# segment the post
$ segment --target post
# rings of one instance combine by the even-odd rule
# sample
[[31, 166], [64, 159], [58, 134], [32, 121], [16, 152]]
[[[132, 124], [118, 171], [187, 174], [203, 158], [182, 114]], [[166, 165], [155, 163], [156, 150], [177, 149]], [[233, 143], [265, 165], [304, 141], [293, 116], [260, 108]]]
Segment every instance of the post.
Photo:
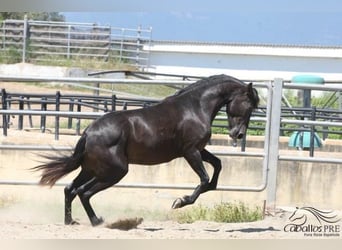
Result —
[[[2, 98], [2, 109], [5, 110], [7, 109], [7, 94], [5, 89], [3, 89], [1, 90]], [[7, 136], [7, 126], [8, 128], [7, 115], [5, 114], [3, 114], [3, 135], [6, 136]]]
[[139, 64], [140, 55], [141, 37], [141, 27], [139, 24], [137, 32], [136, 51], [136, 66], [140, 65]]
[[[43, 115], [42, 113], [41, 118], [41, 123], [40, 128], [41, 126], [41, 132], [44, 133], [45, 133], [46, 125], [46, 115]], [[41, 111], [46, 111], [47, 109], [47, 99], [46, 97], [42, 97], [41, 100]]]
[[[19, 115], [18, 122], [18, 130], [23, 130], [23, 115]], [[20, 99], [19, 102], [19, 110], [24, 110], [24, 98], [25, 97], [21, 96], [18, 98]]]
[[112, 95], [112, 111], [116, 111], [116, 98], [117, 100], [116, 96], [117, 95]]
[[[82, 134], [80, 132], [80, 126], [81, 118], [77, 118], [76, 121], [76, 134], [78, 135]], [[78, 103], [77, 106], [77, 112], [81, 112], [81, 104], [82, 100], [80, 99], [78, 99], [77, 102]]]
[[[70, 99], [69, 110], [71, 112], [73, 112], [74, 106], [74, 98], [72, 98]], [[72, 127], [72, 117], [69, 117], [68, 120], [68, 129], [71, 129]]]
[[[342, 91], [338, 91], [338, 95], [339, 105], [339, 110], [342, 111]], [[342, 114], [340, 114], [340, 117], [342, 117]]]
[[125, 30], [123, 27], [121, 30], [121, 38], [120, 51], [120, 55], [119, 62], [122, 62], [123, 60], [123, 52], [124, 46], [125, 34]]
[[[29, 120], [30, 128], [33, 128], [33, 124], [32, 115], [27, 116], [29, 117]], [[28, 110], [31, 110], [30, 98], [28, 95], [27, 100], [27, 104]]]
[[[316, 126], [312, 125], [310, 131], [310, 157], [313, 157], [314, 155], [314, 148], [315, 132], [315, 127]], [[311, 120], [314, 121], [316, 120], [316, 107], [314, 106], [312, 107]]]
[[280, 128], [281, 108], [282, 92], [283, 84], [283, 80], [279, 78], [276, 78], [273, 83], [272, 92], [272, 99], [270, 100], [272, 104], [271, 107], [270, 126], [269, 149], [267, 153], [268, 163], [268, 173], [267, 180], [268, 178], [267, 195], [267, 208], [270, 212], [275, 211], [276, 205], [277, 178], [277, 174], [279, 151], [279, 138]]
[[[59, 127], [60, 123], [58, 122], [60, 122], [59, 117], [57, 114], [55, 117], [55, 140], [59, 140]], [[56, 106], [55, 110], [58, 111], [60, 111], [60, 99], [61, 95], [60, 91], [57, 91], [56, 94]]]
[[67, 59], [70, 59], [70, 55], [71, 51], [70, 52], [71, 40], [70, 42], [71, 38], [71, 25], [68, 25], [68, 36], [67, 40], [68, 38], [67, 43]]
[[[100, 84], [99, 82], [95, 82], [94, 85], [93, 95], [97, 97], [99, 97], [100, 93]], [[94, 107], [95, 106], [93, 109], [93, 112], [97, 112], [99, 110], [98, 106], [99, 108], [98, 100], [95, 99], [94, 101], [95, 101]]]
[[23, 36], [23, 44], [22, 59], [22, 63], [25, 63], [26, 59], [26, 52], [27, 38], [28, 24], [27, 15], [25, 15], [24, 18]]

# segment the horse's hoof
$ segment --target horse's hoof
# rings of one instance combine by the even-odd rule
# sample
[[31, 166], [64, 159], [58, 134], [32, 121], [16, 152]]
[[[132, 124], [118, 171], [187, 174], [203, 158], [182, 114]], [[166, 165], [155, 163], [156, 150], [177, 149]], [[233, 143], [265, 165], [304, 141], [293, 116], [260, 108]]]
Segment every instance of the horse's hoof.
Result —
[[71, 220], [67, 220], [65, 221], [65, 225], [79, 225], [80, 223], [72, 219]]
[[80, 225], [80, 223], [74, 220], [72, 220], [70, 224], [71, 225]]
[[172, 210], [173, 209], [181, 208], [183, 205], [183, 200], [180, 198], [179, 198], [175, 200], [172, 206]]
[[104, 221], [102, 217], [99, 218], [95, 217], [95, 218], [91, 220], [91, 222], [92, 226], [96, 226], [101, 225]]

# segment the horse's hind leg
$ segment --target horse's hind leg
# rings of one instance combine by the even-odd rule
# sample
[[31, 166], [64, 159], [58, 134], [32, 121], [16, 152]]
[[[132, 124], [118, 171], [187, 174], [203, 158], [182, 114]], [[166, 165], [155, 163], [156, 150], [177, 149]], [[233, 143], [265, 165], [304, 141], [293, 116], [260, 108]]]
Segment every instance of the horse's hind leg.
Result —
[[107, 188], [112, 186], [118, 182], [127, 174], [128, 170], [128, 169], [122, 170], [124, 169], [118, 169], [114, 172], [111, 171], [107, 176], [109, 176], [105, 179], [101, 179], [101, 180], [95, 178], [89, 183], [85, 184], [89, 186], [87, 187], [80, 187], [78, 194], [82, 204], [88, 216], [90, 221], [93, 226], [96, 226], [102, 223], [103, 223], [103, 219], [101, 217], [97, 217], [90, 203], [90, 198], [95, 194]]
[[86, 183], [93, 178], [93, 177], [84, 171], [82, 170], [76, 178], [68, 185], [64, 188], [65, 200], [65, 224], [67, 225], [74, 224], [78, 224], [77, 222], [72, 219], [72, 202], [76, 196], [77, 194], [77, 190], [78, 188]]

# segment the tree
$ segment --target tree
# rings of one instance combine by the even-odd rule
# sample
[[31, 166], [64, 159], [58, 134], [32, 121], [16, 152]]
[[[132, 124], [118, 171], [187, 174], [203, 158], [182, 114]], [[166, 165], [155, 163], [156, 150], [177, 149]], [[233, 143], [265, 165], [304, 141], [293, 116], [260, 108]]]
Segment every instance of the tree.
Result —
[[24, 16], [27, 15], [27, 18], [32, 20], [47, 21], [65, 21], [65, 17], [64, 15], [59, 13], [60, 12], [0, 12], [0, 21], [8, 19], [20, 19], [18, 20], [24, 19]]

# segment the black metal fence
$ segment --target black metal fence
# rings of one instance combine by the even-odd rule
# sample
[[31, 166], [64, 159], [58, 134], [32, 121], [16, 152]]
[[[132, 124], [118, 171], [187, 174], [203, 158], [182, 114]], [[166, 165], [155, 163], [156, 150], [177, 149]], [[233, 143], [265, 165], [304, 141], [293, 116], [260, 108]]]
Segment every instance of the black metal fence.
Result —
[[[15, 93], [5, 91], [7, 90], [3, 89], [1, 91], [1, 108], [5, 110], [9, 109], [23, 111], [57, 111], [80, 112], [87, 110], [92, 110], [92, 112], [99, 112], [99, 115], [109, 111], [124, 110], [140, 107], [146, 107], [157, 102], [155, 100], [128, 98], [119, 98], [115, 95], [102, 96], [86, 95], [76, 95], [62, 94], [59, 90], [54, 94]], [[33, 124], [32, 114], [18, 114], [17, 127], [21, 131], [23, 128], [23, 122], [24, 116], [27, 116], [29, 127], [33, 128], [38, 126]], [[76, 133], [79, 136], [81, 128], [80, 124], [81, 120], [78, 118], [68, 117], [66, 128], [71, 129], [73, 128], [74, 121]], [[3, 115], [3, 121], [2, 125], [3, 129], [3, 134], [7, 136], [7, 129], [11, 127], [14, 124], [10, 121], [15, 116], [7, 115]], [[63, 115], [55, 115], [54, 118], [55, 121], [53, 126], [55, 130], [55, 136], [58, 140], [60, 131], [60, 119]], [[46, 114], [39, 114], [40, 118], [40, 122], [39, 127], [41, 132], [45, 132], [47, 125]], [[90, 116], [89, 119], [93, 119], [98, 116]]]
[[[36, 111], [55, 111], [84, 112], [88, 111], [103, 113], [113, 111], [147, 107], [158, 102], [154, 99], [122, 98], [115, 95], [90, 95], [64, 94], [58, 90], [55, 94], [13, 93], [15, 92], [7, 92], [4, 88], [1, 91], [1, 107], [3, 110]], [[281, 117], [287, 119], [306, 120], [304, 119], [337, 122], [342, 122], [342, 111], [334, 109], [304, 108], [296, 108], [282, 107], [282, 112]], [[314, 131], [323, 134], [323, 139], [327, 138], [328, 134], [335, 134], [342, 135], [342, 130], [332, 131], [327, 126], [317, 130], [314, 126], [308, 126], [302, 127], [294, 126], [290, 127], [283, 124], [280, 129], [283, 136], [285, 132], [302, 131]], [[28, 119], [28, 124], [30, 128], [38, 128], [44, 133], [47, 126], [46, 115], [40, 113], [40, 122], [39, 126], [35, 125], [32, 118], [33, 114], [19, 114], [16, 121], [17, 129], [22, 130], [23, 126], [24, 116]], [[81, 118], [67, 117], [67, 123], [63, 127], [69, 129], [75, 129], [76, 134], [79, 135], [81, 130]], [[11, 120], [15, 116], [7, 115], [3, 115], [2, 129], [5, 136], [7, 133], [7, 129], [15, 125]], [[227, 123], [226, 119], [223, 115], [216, 118], [214, 122], [213, 127], [227, 128]], [[62, 115], [55, 115], [53, 127], [55, 131], [56, 139], [58, 139], [61, 126], [59, 121]], [[262, 122], [252, 122], [249, 129], [262, 131], [266, 130]], [[265, 111], [266, 107], [261, 106], [253, 115], [257, 117], [265, 117]], [[91, 116], [87, 119], [93, 119], [98, 116]]]

